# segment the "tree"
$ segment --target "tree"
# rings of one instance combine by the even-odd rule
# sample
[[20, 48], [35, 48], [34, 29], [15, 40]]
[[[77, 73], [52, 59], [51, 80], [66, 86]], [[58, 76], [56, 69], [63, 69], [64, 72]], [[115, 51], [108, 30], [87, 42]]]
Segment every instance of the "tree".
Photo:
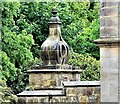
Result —
[[[90, 55], [98, 59], [99, 59], [99, 50], [97, 46], [92, 42], [99, 37], [99, 4], [98, 2], [94, 3], [88, 2], [47, 2], [23, 2], [25, 3], [21, 3], [20, 18], [16, 21], [20, 21], [18, 22], [16, 22], [18, 27], [21, 27], [18, 29], [21, 29], [26, 28], [27, 32], [31, 33], [32, 34], [35, 41], [35, 45], [32, 46], [31, 51], [33, 52], [33, 56], [36, 57], [40, 57], [39, 55], [40, 51], [40, 47], [43, 42], [47, 37], [47, 36], [49, 33], [48, 24], [49, 18], [50, 18], [52, 14], [51, 13], [53, 7], [56, 6], [58, 9], [58, 15], [60, 18], [62, 22], [62, 27], [61, 25], [62, 31], [62, 35], [63, 37], [69, 45], [75, 52], [84, 54], [89, 53], [90, 53]], [[24, 21], [26, 25], [22, 25], [24, 24]]]
[[[2, 5], [2, 26], [2, 32], [1, 30], [2, 36], [1, 35], [2, 42], [1, 40], [2, 48], [2, 58], [3, 56], [2, 63], [2, 74], [5, 79], [6, 77], [6, 82], [8, 87], [10, 87], [15, 91], [13, 92], [17, 93], [24, 89], [26, 82], [24, 85], [23, 81], [25, 82], [26, 77], [25, 79], [26, 74], [23, 74], [23, 72], [25, 72], [24, 66], [30, 61], [33, 60], [33, 56], [31, 51], [30, 50], [31, 47], [34, 43], [33, 37], [30, 33], [29, 35], [26, 30], [17, 31], [19, 27], [16, 25], [15, 16], [16, 18], [19, 14], [20, 3], [16, 2], [4, 2], [0, 5]], [[21, 80], [20, 81], [20, 77], [23, 79]], [[22, 77], [20, 76], [24, 76], [24, 77]], [[19, 84], [19, 85], [17, 84], [18, 82]], [[19, 86], [22, 85], [22, 87]]]
[[[88, 52], [90, 57], [94, 57], [99, 60], [99, 52], [98, 48], [93, 42], [93, 40], [97, 39], [99, 34], [99, 4], [98, 2], [94, 3], [88, 2], [2, 2], [0, 5], [2, 13], [2, 26], [1, 30], [2, 36], [1, 35], [2, 52], [3, 58], [1, 70], [1, 74], [3, 79], [6, 79], [7, 86], [11, 87], [14, 92], [16, 93], [20, 92], [25, 89], [26, 84], [27, 85], [28, 81], [28, 77], [26, 73], [25, 74], [26, 70], [36, 63], [41, 63], [40, 56], [40, 47], [43, 42], [47, 37], [49, 33], [48, 21], [52, 14], [51, 13], [53, 6], [56, 6], [58, 9], [58, 15], [62, 22], [61, 28], [62, 30], [62, 35], [65, 40], [72, 49], [76, 52], [75, 55], [78, 55], [79, 58], [82, 57], [88, 56]], [[92, 76], [88, 79], [86, 80], [96, 79], [96, 78]], [[83, 54], [83, 56], [82, 56], [78, 54]], [[89, 69], [87, 73], [89, 73]], [[92, 71], [96, 71], [96, 68], [95, 70]], [[85, 70], [87, 70], [86, 67]], [[12, 75], [11, 73], [12, 70]]]

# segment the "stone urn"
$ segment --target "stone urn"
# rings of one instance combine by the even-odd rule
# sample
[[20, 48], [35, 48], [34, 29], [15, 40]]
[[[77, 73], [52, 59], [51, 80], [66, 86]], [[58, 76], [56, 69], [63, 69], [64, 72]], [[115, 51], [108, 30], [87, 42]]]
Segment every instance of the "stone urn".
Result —
[[53, 8], [52, 11], [53, 16], [50, 19], [48, 23], [49, 23], [49, 35], [47, 39], [45, 40], [41, 46], [41, 57], [44, 63], [44, 65], [51, 66], [51, 65], [62, 64], [66, 64], [68, 62], [69, 54], [69, 47], [62, 37], [61, 32], [60, 26], [61, 22], [58, 16], [56, 16], [57, 12], [57, 9], [55, 8]]

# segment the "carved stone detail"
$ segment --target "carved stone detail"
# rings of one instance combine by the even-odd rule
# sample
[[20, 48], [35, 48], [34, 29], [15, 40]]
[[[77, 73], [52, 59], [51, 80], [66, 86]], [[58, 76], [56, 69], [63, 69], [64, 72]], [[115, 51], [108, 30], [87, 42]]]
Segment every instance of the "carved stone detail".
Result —
[[44, 65], [49, 65], [47, 66], [51, 65], [62, 64], [66, 64], [68, 62], [69, 54], [69, 47], [62, 37], [61, 32], [60, 25], [61, 23], [59, 17], [56, 16], [57, 12], [57, 11], [54, 7], [52, 11], [53, 16], [50, 18], [49, 25], [49, 34], [48, 38], [44, 41], [41, 47], [42, 51], [41, 49], [41, 57], [44, 63]]

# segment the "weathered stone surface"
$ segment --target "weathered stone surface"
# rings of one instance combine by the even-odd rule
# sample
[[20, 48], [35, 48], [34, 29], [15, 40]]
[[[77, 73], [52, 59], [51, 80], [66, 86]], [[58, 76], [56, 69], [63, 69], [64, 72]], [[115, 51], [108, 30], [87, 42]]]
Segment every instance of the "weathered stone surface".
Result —
[[36, 69], [34, 70], [28, 70], [26, 71], [30, 74], [34, 74], [33, 73], [35, 74], [42, 73], [46, 74], [44, 73], [48, 74], [55, 73], [81, 73], [83, 71], [80, 69], [75, 69], [77, 70], [73, 69], [75, 70], [69, 69], [65, 69], [67, 70], [61, 69], [57, 69], [59, 70], [53, 69], [48, 69], [42, 70], [44, 69], [40, 70], [42, 69]]
[[88, 87], [92, 87], [91, 86], [95, 87], [96, 86], [100, 86], [100, 81], [66, 81], [68, 82], [64, 81], [63, 83], [64, 87], [86, 87], [84, 86]]
[[27, 97], [19, 97], [17, 103], [18, 104], [26, 104], [27, 99], [25, 98]]
[[[60, 65], [62, 64], [58, 64], [56, 65], [36, 65], [32, 68], [32, 73], [33, 71], [34, 70], [44, 70], [42, 71], [46, 70], [46, 72], [49, 68], [50, 70], [52, 69], [56, 69], [59, 70], [57, 69], [64, 70], [72, 70], [77, 69], [75, 70], [80, 69], [78, 66], [68, 65], [69, 64], [64, 64]], [[28, 70], [29, 74], [31, 71], [29, 70]], [[38, 72], [40, 71], [36, 71]]]
[[101, 27], [108, 26], [118, 26], [118, 16], [101, 16], [100, 21], [100, 25]]
[[110, 16], [112, 17], [107, 17], [106, 20], [106, 26], [118, 26], [118, 17], [116, 16]]
[[119, 101], [118, 88], [119, 90], [118, 85], [120, 81], [118, 80], [119, 66], [119, 57], [118, 59], [119, 53], [119, 48], [120, 46], [109, 47], [105, 46], [107, 47], [101, 47], [100, 49], [101, 57], [100, 62], [101, 60], [101, 101], [104, 102], [117, 102]]
[[118, 7], [116, 6], [114, 7], [108, 7], [110, 8], [106, 7], [102, 8], [100, 10], [100, 15], [103, 16], [117, 16], [118, 14]]
[[79, 71], [75, 70], [77, 71], [73, 70], [75, 71], [69, 70], [64, 70], [63, 72], [63, 69], [60, 73], [60, 71], [56, 72], [58, 71], [52, 69], [52, 70], [41, 71], [41, 74], [40, 72], [38, 73], [35, 72], [34, 74], [34, 72], [29, 74], [29, 85], [32, 86], [33, 89], [38, 89], [42, 88], [46, 87], [44, 88], [49, 88], [53, 87], [62, 86], [62, 82], [65, 81], [78, 81], [80, 79], [80, 75], [77, 75], [81, 72], [78, 70]]
[[80, 98], [80, 102], [82, 102], [82, 104], [87, 104], [89, 102], [88, 97], [89, 96], [81, 96]]
[[103, 3], [102, 1], [100, 7], [103, 8], [103, 7], [107, 7], [110, 6], [108, 7], [114, 6], [118, 6], [118, 2], [110, 2], [110, 0], [107, 2], [103, 1]]
[[45, 96], [63, 96], [64, 95], [63, 90], [56, 90], [52, 89], [54, 90], [40, 90], [28, 91], [24, 91], [18, 94], [17, 95], [17, 96], [22, 97], [26, 96], [27, 97], [32, 97], [39, 96], [37, 97], [42, 96], [40, 97]]
[[22, 102], [24, 102], [25, 103], [19, 103], [21, 102], [20, 100], [18, 100], [19, 104], [25, 104], [29, 103], [27, 104], [34, 103], [32, 104], [39, 103], [64, 103], [62, 102], [66, 103], [65, 102], [69, 104], [74, 102], [75, 103], [80, 103], [81, 101], [81, 104], [87, 104], [89, 102], [100, 102], [100, 88], [98, 87], [69, 87], [65, 88], [65, 91], [61, 90], [43, 90], [29, 91], [25, 91], [21, 93], [17, 96], [19, 96], [19, 99], [23, 99], [24, 98], [24, 100], [22, 100]]
[[113, 38], [118, 37], [118, 27], [116, 26], [110, 26], [108, 27], [101, 27], [100, 30], [100, 37], [103, 38], [111, 38], [109, 37]]

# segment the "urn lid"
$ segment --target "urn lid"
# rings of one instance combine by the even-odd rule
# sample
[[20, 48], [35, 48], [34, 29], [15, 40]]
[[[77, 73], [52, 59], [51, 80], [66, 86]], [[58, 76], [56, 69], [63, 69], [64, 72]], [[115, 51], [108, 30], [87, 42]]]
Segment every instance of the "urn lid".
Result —
[[57, 12], [58, 12], [55, 6], [54, 8], [53, 6], [52, 13], [53, 14], [51, 18], [50, 18], [48, 23], [51, 24], [61, 24], [61, 22], [58, 16], [56, 16]]

